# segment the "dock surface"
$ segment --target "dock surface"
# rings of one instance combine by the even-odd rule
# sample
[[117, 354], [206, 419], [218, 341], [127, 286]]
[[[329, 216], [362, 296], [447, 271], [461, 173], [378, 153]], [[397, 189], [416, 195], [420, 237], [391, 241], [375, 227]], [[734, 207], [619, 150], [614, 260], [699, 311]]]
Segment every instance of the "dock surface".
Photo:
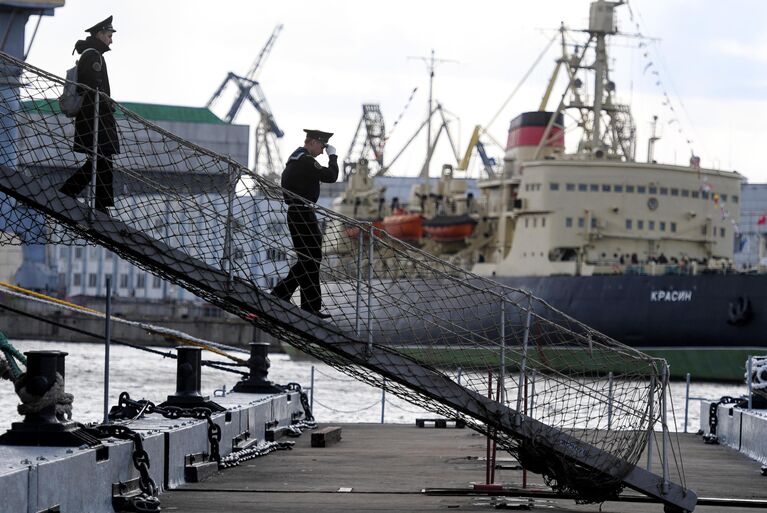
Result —
[[[452, 495], [426, 495], [421, 490], [430, 488], [467, 490], [474, 483], [485, 483], [485, 438], [470, 429], [440, 429], [391, 424], [331, 424], [342, 427], [342, 440], [323, 448], [311, 448], [311, 431], [305, 431], [291, 451], [280, 451], [218, 473], [206, 481], [165, 492], [161, 497], [164, 511], [197, 512], [224, 511], [228, 513], [257, 511], [264, 512], [367, 512], [406, 511], [433, 512], [449, 510], [482, 511], [493, 509], [540, 509], [553, 512], [663, 512], [663, 505], [658, 503], [608, 502], [602, 504], [579, 505], [569, 498], [529, 498]], [[701, 437], [691, 434], [679, 434], [688, 486], [701, 498], [757, 499], [767, 501], [767, 478], [761, 475], [760, 464], [727, 447], [704, 444]], [[516, 463], [508, 453], [499, 452], [497, 458], [496, 483], [521, 488], [523, 471], [511, 469]], [[758, 510], [751, 506], [699, 504], [694, 511], [705, 513], [721, 512], [742, 513]], [[528, 473], [528, 486], [543, 487], [541, 476]], [[660, 473], [659, 457], [654, 457], [653, 472]], [[673, 456], [670, 463], [673, 472]]]

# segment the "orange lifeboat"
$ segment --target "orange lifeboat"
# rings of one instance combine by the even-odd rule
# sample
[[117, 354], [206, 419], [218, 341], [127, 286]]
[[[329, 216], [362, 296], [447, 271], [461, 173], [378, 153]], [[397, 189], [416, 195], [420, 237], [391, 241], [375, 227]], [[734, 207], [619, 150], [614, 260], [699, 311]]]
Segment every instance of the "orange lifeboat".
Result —
[[409, 213], [402, 209], [396, 209], [393, 214], [383, 218], [382, 228], [390, 235], [401, 240], [409, 241], [422, 239], [423, 233], [423, 219], [420, 213]]
[[[345, 233], [349, 238], [358, 238], [360, 228], [356, 225], [347, 225], [343, 228]], [[367, 220], [366, 222], [372, 222], [372, 226], [376, 229], [379, 230], [383, 229], [384, 220], [381, 218], [371, 220]], [[368, 234], [366, 232], [363, 236], [367, 238]]]
[[471, 235], [477, 223], [475, 219], [466, 214], [461, 215], [439, 215], [427, 220], [423, 221], [423, 230], [432, 241], [439, 242], [453, 242], [462, 241]]

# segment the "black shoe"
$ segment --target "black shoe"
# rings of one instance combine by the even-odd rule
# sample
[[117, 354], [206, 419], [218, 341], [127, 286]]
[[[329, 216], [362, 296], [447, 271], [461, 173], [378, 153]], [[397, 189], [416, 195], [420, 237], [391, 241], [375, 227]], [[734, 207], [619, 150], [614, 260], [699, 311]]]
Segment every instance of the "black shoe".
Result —
[[317, 317], [321, 319], [327, 319], [332, 317], [331, 315], [320, 311], [306, 310], [304, 311], [306, 311]]
[[111, 215], [107, 207], [103, 206], [96, 206], [95, 209], [96, 210], [106, 215], [111, 217]]

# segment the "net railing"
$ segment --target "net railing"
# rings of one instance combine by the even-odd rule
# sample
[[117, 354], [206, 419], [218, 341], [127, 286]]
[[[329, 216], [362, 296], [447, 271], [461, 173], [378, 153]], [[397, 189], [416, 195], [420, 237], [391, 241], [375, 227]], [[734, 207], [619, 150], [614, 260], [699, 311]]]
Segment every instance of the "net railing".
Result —
[[[87, 208], [94, 193], [86, 186], [77, 204], [60, 192], [61, 185], [85, 162], [87, 154], [73, 152], [73, 121], [60, 113], [56, 100], [66, 80], [0, 53], [0, 71], [19, 81], [0, 86], [0, 181], [15, 175], [52, 197], [88, 211], [95, 224], [73, 221], [69, 212], [59, 212], [27, 200], [20, 191], [0, 196], [3, 223], [0, 244], [101, 244], [136, 265], [182, 285], [203, 298], [254, 323], [256, 327], [362, 381], [375, 385], [436, 413], [465, 420], [471, 427], [496, 439], [500, 447], [514, 453], [527, 468], [542, 473], [555, 489], [576, 493], [585, 500], [600, 500], [619, 489], [621, 477], [637, 464], [660, 413], [663, 363], [589, 328], [529, 294], [480, 277], [408, 245], [370, 225], [312, 204], [322, 232], [320, 275], [323, 309], [331, 318], [304, 316], [305, 322], [378, 355], [376, 365], [344, 353], [341, 349], [281, 319], [279, 312], [297, 311], [299, 292], [290, 303], [268, 293], [298, 260], [287, 223], [286, 191], [237, 162], [182, 139], [144, 119], [104, 95], [98, 95], [101, 114], [109, 110], [116, 120], [119, 152], [112, 157], [114, 204], [108, 215]], [[155, 265], [150, 249], [122, 246], [96, 227], [112, 223], [145, 235], [146, 239], [185, 256], [185, 271]], [[596, 470], [560, 453], [549, 438], [553, 429], [604, 453], [614, 468]], [[247, 288], [269, 305], [269, 316], [194, 278], [195, 271], [202, 268], [217, 270], [235, 285]], [[439, 396], [430, 388], [412, 385], [421, 378], [403, 375], [409, 368], [460, 386], [466, 395], [460, 401]], [[496, 418], [479, 415], [487, 398], [518, 414], [528, 431], [509, 429]], [[110, 158], [97, 142], [98, 158]], [[97, 96], [91, 92], [84, 97], [90, 102]]]

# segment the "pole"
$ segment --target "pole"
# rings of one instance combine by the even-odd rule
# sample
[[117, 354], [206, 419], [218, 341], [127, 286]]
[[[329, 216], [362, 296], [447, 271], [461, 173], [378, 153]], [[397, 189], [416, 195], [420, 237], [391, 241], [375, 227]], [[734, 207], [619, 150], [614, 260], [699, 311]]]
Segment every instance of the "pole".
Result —
[[612, 425], [613, 393], [613, 373], [611, 370], [608, 374], [608, 394], [607, 417], [607, 427], [608, 431], [611, 430]]
[[104, 391], [103, 420], [105, 424], [109, 421], [108, 415], [109, 409], [109, 389], [110, 367], [110, 349], [111, 327], [111, 275], [107, 274], [106, 277], [106, 298], [105, 321], [105, 359], [104, 382]]
[[651, 378], [648, 403], [649, 415], [649, 427], [647, 447], [647, 468], [648, 472], [651, 471], [652, 461], [652, 454], [654, 418], [654, 390], [656, 379], [654, 373]]
[[374, 228], [371, 222], [369, 225], [369, 243], [368, 258], [368, 271], [367, 318], [368, 337], [367, 350], [367, 354], [372, 356], [372, 344], [373, 340], [372, 321], [372, 284], [373, 266], [374, 244]]
[[662, 493], [667, 493], [669, 489], [669, 476], [668, 445], [667, 405], [668, 383], [669, 372], [668, 368], [668, 364], [664, 362], [662, 378], [663, 380], [661, 404], [662, 412], [662, 470]]
[[310, 409], [313, 413], [314, 409], [313, 404], [315, 388], [315, 366], [313, 365], [311, 366], [310, 383]]
[[[491, 439], [490, 434], [489, 424], [486, 424], [488, 428], [487, 431], [488, 432], [486, 446], [486, 484], [490, 484], [490, 472], [491, 450]], [[487, 395], [489, 400], [492, 400], [492, 369], [488, 369], [488, 391]]]
[[383, 381], [381, 400], [381, 419], [379, 423], [384, 424], [385, 417], [385, 413], [386, 391], [386, 378], [384, 378]]
[[691, 378], [691, 374], [686, 372], [686, 382], [685, 405], [684, 428], [684, 433], [688, 433], [688, 422], [689, 400], [690, 400], [689, 393]]
[[357, 337], [360, 338], [361, 334], [360, 318], [361, 300], [361, 283], [363, 243], [363, 231], [360, 227], [358, 231], [358, 244], [357, 267], [356, 294], [355, 326]]
[[[528, 306], [526, 319], [523, 337], [522, 358], [520, 366], [519, 384], [517, 397], [516, 412], [520, 412], [522, 397], [522, 385], [526, 371], [526, 362], [527, 350], [532, 319], [532, 296], [528, 291]], [[517, 420], [520, 418], [518, 413]]]
[[224, 245], [224, 254], [227, 276], [227, 286], [230, 287], [233, 281], [233, 253], [232, 249], [233, 207], [236, 185], [238, 180], [236, 178], [236, 167], [233, 163], [229, 163], [229, 176], [227, 204], [227, 211], [225, 232]]
[[95, 91], [93, 133], [91, 177], [89, 191], [88, 203], [91, 209], [89, 217], [92, 215], [92, 211], [95, 207], [96, 193], [96, 181], [97, 173], [98, 151], [99, 116], [100, 99], [99, 90], [97, 87]]
[[747, 380], [748, 402], [748, 410], [752, 410], [752, 355], [748, 355], [747, 364]]
[[505, 383], [506, 352], [506, 334], [505, 330], [506, 320], [505, 318], [506, 314], [506, 299], [504, 294], [501, 299], [500, 333], [501, 339], [501, 351], [500, 360], [499, 379], [500, 393], [497, 398], [499, 402], [504, 403], [506, 398]]

